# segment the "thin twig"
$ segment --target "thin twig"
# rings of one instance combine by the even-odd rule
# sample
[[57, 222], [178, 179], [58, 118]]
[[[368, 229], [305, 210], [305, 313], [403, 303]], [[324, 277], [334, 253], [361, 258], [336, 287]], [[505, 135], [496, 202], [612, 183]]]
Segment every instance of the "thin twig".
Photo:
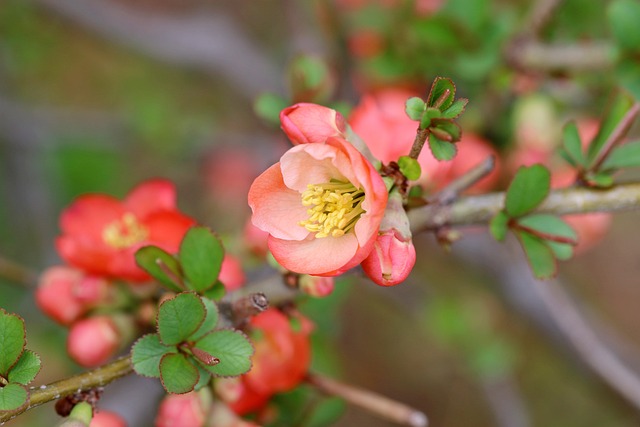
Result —
[[34, 271], [16, 262], [0, 256], [0, 277], [12, 282], [28, 288], [36, 286], [38, 274]]
[[418, 129], [411, 149], [409, 155], [412, 159], [417, 159], [421, 152], [423, 148], [429, 134], [429, 128], [423, 129]]
[[0, 412], [0, 423], [10, 420], [28, 410], [46, 403], [77, 392], [107, 385], [113, 381], [130, 374], [133, 370], [130, 358], [127, 356], [118, 359], [108, 364], [92, 370], [71, 377], [38, 387], [32, 387], [31, 391], [29, 404], [24, 408], [15, 412]]
[[550, 20], [554, 12], [559, 6], [563, 0], [539, 0], [534, 2], [533, 7], [526, 21], [525, 27], [532, 37], [537, 37], [542, 30]]
[[307, 379], [309, 383], [315, 386], [322, 391], [328, 394], [340, 397], [349, 403], [362, 408], [385, 419], [396, 423], [413, 427], [426, 427], [428, 424], [428, 420], [425, 414], [404, 404], [373, 392], [342, 383], [333, 379], [315, 374], [310, 374]]
[[604, 70], [612, 67], [615, 60], [615, 46], [608, 42], [586, 42], [579, 44], [545, 44], [526, 38], [515, 40], [506, 50], [507, 61], [516, 68], [528, 71], [540, 71], [544, 72], [567, 71]]
[[429, 203], [450, 204], [464, 191], [479, 181], [490, 173], [495, 168], [495, 157], [490, 156], [479, 164], [474, 167], [466, 173], [453, 181], [429, 199]]

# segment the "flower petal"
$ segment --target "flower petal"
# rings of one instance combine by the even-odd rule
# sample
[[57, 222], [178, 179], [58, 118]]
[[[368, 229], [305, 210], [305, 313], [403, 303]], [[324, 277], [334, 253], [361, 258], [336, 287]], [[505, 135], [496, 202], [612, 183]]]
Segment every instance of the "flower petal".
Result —
[[164, 210], [175, 210], [176, 200], [176, 191], [175, 186], [172, 182], [162, 179], [152, 179], [144, 182], [130, 191], [124, 201], [124, 205], [139, 218], [143, 218], [153, 212]]
[[120, 220], [127, 211], [120, 201], [110, 196], [95, 194], [88, 194], [79, 197], [68, 207], [62, 212], [60, 220], [60, 226], [64, 234], [68, 234], [90, 236], [97, 239], [101, 239], [104, 227], [116, 220]]

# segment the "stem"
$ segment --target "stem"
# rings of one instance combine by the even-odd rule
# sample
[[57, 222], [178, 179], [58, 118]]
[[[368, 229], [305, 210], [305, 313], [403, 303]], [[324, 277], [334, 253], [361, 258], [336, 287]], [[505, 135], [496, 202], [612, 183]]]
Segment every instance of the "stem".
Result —
[[[534, 212], [538, 213], [549, 213], [559, 215], [595, 212], [619, 212], [640, 209], [640, 183], [631, 183], [618, 185], [608, 190], [598, 190], [575, 187], [551, 191], [548, 197]], [[446, 225], [453, 226], [481, 224], [487, 224], [495, 214], [503, 208], [505, 193], [501, 192], [475, 196], [469, 196], [461, 197], [450, 205], [432, 204], [412, 209], [408, 213], [413, 231], [433, 230]]]
[[495, 158], [492, 156], [489, 157], [466, 173], [453, 181], [444, 188], [429, 199], [430, 203], [450, 204], [458, 197], [460, 193], [464, 191], [479, 181], [490, 173], [495, 168]]
[[417, 159], [422, 150], [425, 143], [429, 134], [429, 128], [423, 129], [419, 128], [417, 131], [409, 156], [414, 159]]
[[28, 406], [15, 412], [0, 412], [0, 423], [3, 423], [19, 415], [28, 410], [43, 404], [77, 392], [107, 385], [113, 381], [134, 372], [129, 356], [125, 356], [110, 363], [97, 368], [71, 377], [38, 387], [32, 387]]
[[611, 151], [622, 139], [626, 134], [629, 129], [640, 112], [640, 104], [635, 103], [620, 121], [616, 127], [609, 136], [602, 148], [599, 152], [597, 157], [590, 168], [590, 170], [597, 171], [599, 168], [609, 155]]
[[577, 71], [592, 70], [601, 70], [610, 68], [614, 65], [615, 57], [615, 46], [607, 42], [587, 42], [579, 44], [544, 44], [526, 39], [520, 39], [513, 42], [507, 49], [506, 53], [508, 62], [517, 68], [529, 71], [534, 70], [546, 72], [565, 70]]
[[21, 285], [28, 288], [33, 287], [37, 284], [37, 280], [38, 274], [30, 269], [4, 257], [0, 256], [0, 276], [11, 282]]
[[385, 419], [396, 423], [413, 427], [426, 427], [428, 424], [428, 420], [425, 414], [404, 404], [372, 392], [339, 382], [333, 379], [316, 374], [310, 374], [307, 379], [308, 382], [327, 394], [334, 395], [342, 398], [351, 404], [362, 408]]
[[534, 3], [534, 5], [526, 22], [530, 23], [524, 28], [528, 28], [529, 33], [534, 36], [538, 36], [541, 31], [551, 18], [554, 12], [563, 0], [539, 0]]

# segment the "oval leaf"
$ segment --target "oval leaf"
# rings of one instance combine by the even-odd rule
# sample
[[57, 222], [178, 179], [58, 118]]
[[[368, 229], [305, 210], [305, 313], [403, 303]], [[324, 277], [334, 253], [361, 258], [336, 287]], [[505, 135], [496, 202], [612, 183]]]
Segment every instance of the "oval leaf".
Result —
[[34, 352], [30, 350], [24, 350], [18, 361], [10, 370], [7, 378], [10, 383], [18, 383], [24, 385], [29, 384], [36, 376], [40, 370], [41, 366], [41, 361], [39, 356]]
[[182, 354], [171, 353], [163, 356], [160, 362], [160, 375], [163, 386], [168, 393], [181, 394], [187, 393], [193, 390], [199, 380], [199, 372], [197, 367], [193, 364]]
[[186, 234], [180, 245], [179, 258], [183, 273], [187, 279], [190, 289], [200, 292], [204, 291], [212, 287], [216, 283], [221, 267], [224, 255], [224, 250], [222, 245], [218, 238], [207, 227], [192, 227]]
[[520, 167], [506, 192], [505, 205], [505, 209], [508, 215], [512, 217], [519, 217], [529, 212], [537, 207], [547, 196], [550, 188], [550, 173], [544, 166], [538, 164], [528, 167]]
[[211, 300], [207, 298], [201, 298], [206, 310], [206, 315], [204, 320], [196, 332], [189, 337], [189, 340], [196, 341], [201, 338], [208, 333], [214, 330], [218, 322], [219, 314], [217, 305]]
[[205, 319], [206, 313], [205, 307], [200, 297], [194, 293], [185, 292], [177, 295], [173, 298], [166, 300], [160, 305], [158, 315], [158, 330], [161, 342], [166, 345], [176, 345], [186, 340], [195, 332], [196, 332]]
[[163, 356], [169, 353], [176, 352], [176, 348], [164, 345], [160, 341], [158, 334], [147, 334], [138, 339], [132, 348], [131, 355], [132, 364], [135, 372], [142, 376], [156, 378], [160, 378], [160, 372], [159, 368], [160, 362]]
[[586, 159], [582, 149], [582, 142], [576, 125], [573, 121], [564, 126], [563, 132], [563, 147], [569, 159], [568, 161], [574, 166], [584, 166], [586, 163]]
[[610, 26], [618, 45], [624, 49], [636, 51], [640, 51], [640, 27], [637, 22], [640, 22], [640, 3], [636, 0], [615, 0], [610, 4], [607, 12]]
[[508, 230], [508, 224], [510, 219], [508, 215], [504, 211], [500, 211], [493, 217], [490, 223], [490, 231], [493, 237], [498, 241], [503, 241], [505, 237]]
[[21, 385], [13, 383], [10, 383], [4, 387], [0, 387], [0, 411], [14, 411], [19, 409], [28, 404], [29, 399], [29, 395], [26, 389]]
[[409, 180], [414, 181], [419, 179], [421, 174], [421, 167], [418, 161], [408, 156], [401, 156], [398, 160], [398, 165], [402, 174]]
[[450, 107], [453, 104], [456, 90], [455, 85], [451, 79], [442, 77], [437, 77], [432, 84], [427, 103], [428, 107], [437, 107], [440, 111], [444, 111]]
[[405, 111], [411, 120], [420, 121], [426, 108], [426, 104], [421, 98], [417, 97], [412, 97], [406, 101], [405, 106]]
[[457, 147], [453, 144], [449, 142], [441, 140], [432, 134], [430, 134], [428, 138], [429, 146], [430, 150], [436, 159], [442, 161], [452, 160], [455, 156], [457, 151]]
[[577, 235], [574, 229], [560, 217], [550, 214], [534, 214], [525, 217], [519, 220], [518, 224], [537, 231], [543, 234], [551, 236], [556, 236], [577, 241]]
[[461, 98], [454, 101], [450, 107], [443, 111], [442, 117], [449, 119], [455, 119], [463, 113], [465, 108], [469, 101], [465, 98]]
[[136, 251], [135, 256], [137, 265], [143, 269], [159, 282], [171, 291], [180, 292], [185, 289], [181, 284], [181, 275], [179, 263], [173, 256], [157, 246], [145, 246]]
[[23, 320], [17, 315], [8, 313], [4, 310], [0, 308], [0, 375], [6, 377], [9, 370], [19, 359], [23, 351], [26, 344], [26, 334]]
[[640, 167], [640, 141], [633, 141], [617, 147], [613, 149], [602, 165], [601, 170], [610, 170], [635, 167]]
[[242, 333], [238, 331], [228, 330], [219, 330], [208, 334], [198, 341], [195, 346], [205, 351], [220, 360], [220, 363], [213, 366], [202, 366], [213, 374], [219, 376], [236, 376], [248, 372], [251, 367], [251, 357], [254, 351], [253, 347], [248, 338]]
[[524, 250], [526, 256], [531, 267], [535, 277], [539, 279], [547, 279], [552, 277], [556, 274], [557, 266], [553, 250], [541, 239], [526, 232], [518, 231], [516, 234]]

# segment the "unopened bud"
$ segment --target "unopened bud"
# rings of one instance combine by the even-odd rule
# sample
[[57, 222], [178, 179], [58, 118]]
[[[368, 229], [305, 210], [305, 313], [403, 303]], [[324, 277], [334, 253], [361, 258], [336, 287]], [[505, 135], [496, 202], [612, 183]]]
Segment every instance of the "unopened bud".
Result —
[[91, 422], [89, 427], [127, 427], [127, 423], [121, 416], [116, 413], [108, 411], [100, 411], [95, 414]]
[[99, 315], [101, 316], [90, 317], [76, 322], [71, 326], [67, 340], [67, 350], [70, 356], [79, 364], [85, 367], [92, 367], [100, 365], [104, 363], [109, 359], [123, 346], [127, 344], [134, 332], [133, 319], [127, 315], [115, 316]]
[[346, 130], [346, 122], [343, 116], [335, 110], [319, 105], [307, 103], [299, 103], [284, 109], [280, 114], [281, 125], [283, 130], [294, 145], [319, 142], [325, 142], [328, 138], [333, 137], [340, 136], [344, 137]]

